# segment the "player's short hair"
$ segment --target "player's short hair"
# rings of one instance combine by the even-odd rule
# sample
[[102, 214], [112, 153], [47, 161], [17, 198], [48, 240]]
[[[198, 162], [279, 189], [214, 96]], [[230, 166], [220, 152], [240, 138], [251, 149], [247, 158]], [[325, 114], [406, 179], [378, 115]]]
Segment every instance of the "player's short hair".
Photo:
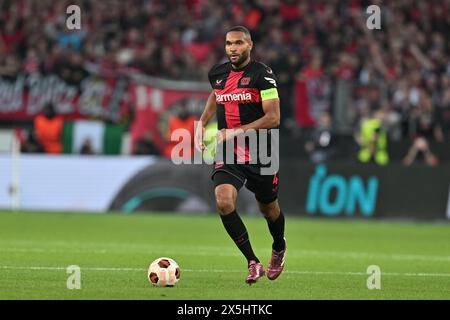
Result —
[[245, 34], [247, 38], [248, 37], [251, 41], [251, 34], [249, 30], [246, 27], [242, 26], [235, 26], [231, 28], [225, 33], [234, 32], [241, 32]]

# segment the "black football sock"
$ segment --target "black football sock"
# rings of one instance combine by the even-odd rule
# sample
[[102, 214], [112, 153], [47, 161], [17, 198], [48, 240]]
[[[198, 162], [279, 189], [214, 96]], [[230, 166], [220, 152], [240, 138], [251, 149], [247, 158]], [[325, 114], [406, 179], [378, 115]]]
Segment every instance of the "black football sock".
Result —
[[268, 219], [266, 219], [268, 224], [269, 229], [274, 241], [272, 247], [276, 252], [279, 252], [285, 249], [286, 245], [285, 243], [284, 236], [285, 221], [283, 213], [280, 210], [280, 214], [279, 216], [275, 221], [271, 221]]
[[255, 255], [251, 246], [248, 234], [245, 226], [243, 222], [235, 210], [233, 212], [227, 215], [221, 215], [222, 222], [227, 232], [233, 240], [237, 246], [246, 258], [248, 262], [252, 260], [259, 262], [258, 258]]

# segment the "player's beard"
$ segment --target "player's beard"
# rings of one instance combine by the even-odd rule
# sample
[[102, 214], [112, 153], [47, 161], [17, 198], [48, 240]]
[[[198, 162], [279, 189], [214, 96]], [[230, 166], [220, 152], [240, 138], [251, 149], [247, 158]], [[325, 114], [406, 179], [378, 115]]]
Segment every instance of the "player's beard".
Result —
[[249, 54], [249, 52], [248, 51], [244, 51], [236, 61], [237, 62], [232, 62], [231, 59], [231, 55], [228, 55], [230, 62], [235, 68], [237, 68], [248, 58]]

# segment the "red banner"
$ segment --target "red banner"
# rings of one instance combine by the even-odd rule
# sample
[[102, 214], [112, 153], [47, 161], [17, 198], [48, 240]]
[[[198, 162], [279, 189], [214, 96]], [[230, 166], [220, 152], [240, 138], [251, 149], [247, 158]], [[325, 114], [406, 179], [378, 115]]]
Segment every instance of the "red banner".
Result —
[[11, 120], [32, 120], [34, 116], [40, 112], [45, 104], [49, 102], [53, 103], [58, 114], [63, 115], [66, 119], [89, 118], [118, 122], [126, 110], [126, 93], [128, 82], [126, 78], [104, 78], [92, 75], [87, 77], [78, 85], [69, 84], [55, 75], [42, 75], [38, 73], [23, 73], [11, 80], [0, 76], [0, 121]]

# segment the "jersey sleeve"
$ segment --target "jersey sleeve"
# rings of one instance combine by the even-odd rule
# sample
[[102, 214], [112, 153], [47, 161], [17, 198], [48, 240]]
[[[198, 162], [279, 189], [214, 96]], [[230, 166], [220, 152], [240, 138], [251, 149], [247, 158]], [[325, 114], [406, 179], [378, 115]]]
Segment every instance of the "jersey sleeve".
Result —
[[214, 82], [217, 76], [217, 71], [220, 67], [221, 66], [216, 64], [209, 70], [208, 75], [208, 79], [211, 87], [214, 89]]
[[262, 101], [272, 99], [279, 99], [277, 87], [278, 85], [278, 80], [273, 71], [270, 67], [265, 67], [258, 73], [258, 77], [256, 82], [256, 86], [260, 93], [261, 99]]
[[212, 70], [214, 69], [210, 69], [210, 71], [208, 73], [208, 79], [211, 87], [213, 87], [212, 82], [213, 81], [212, 78]]

